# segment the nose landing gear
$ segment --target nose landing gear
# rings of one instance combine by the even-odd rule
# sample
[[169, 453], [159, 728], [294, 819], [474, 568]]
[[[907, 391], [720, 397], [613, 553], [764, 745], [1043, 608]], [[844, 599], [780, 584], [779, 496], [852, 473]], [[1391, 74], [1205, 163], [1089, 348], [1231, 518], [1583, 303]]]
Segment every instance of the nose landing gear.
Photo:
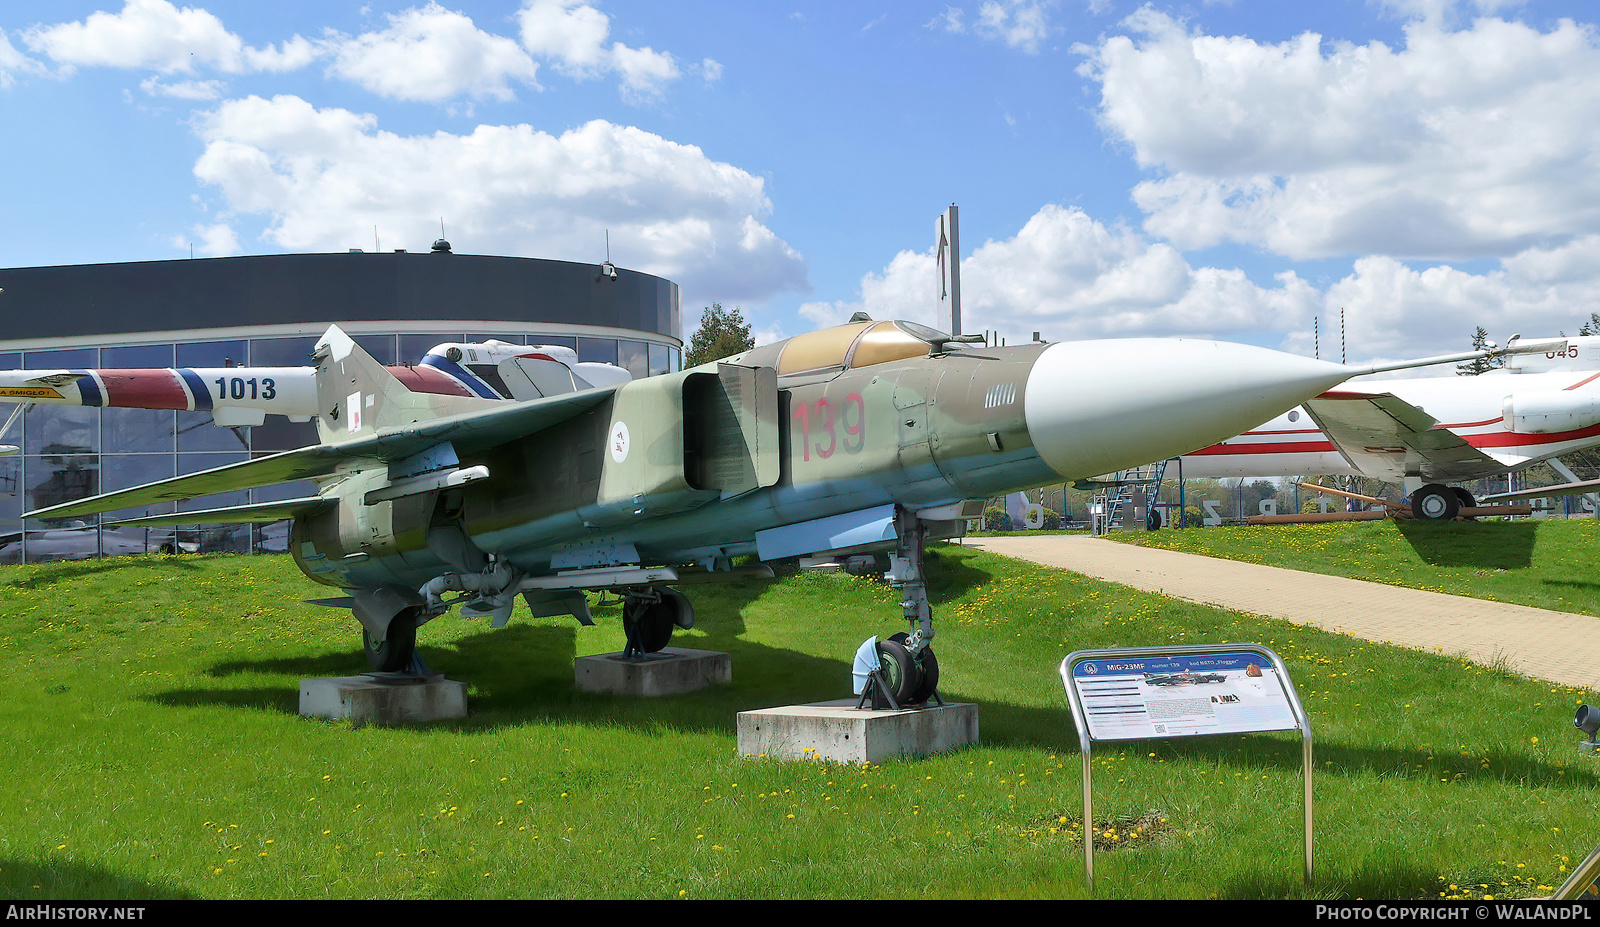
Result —
[[[875, 643], [876, 670], [868, 674], [859, 706], [870, 698], [874, 707], [900, 707], [925, 704], [931, 699], [942, 705], [937, 692], [940, 666], [930, 646], [934, 633], [923, 568], [923, 551], [926, 528], [913, 512], [898, 507], [896, 513], [897, 545], [886, 577], [894, 587], [901, 591], [903, 614], [912, 627], [911, 632], [901, 632]], [[858, 651], [858, 664], [867, 656]]]

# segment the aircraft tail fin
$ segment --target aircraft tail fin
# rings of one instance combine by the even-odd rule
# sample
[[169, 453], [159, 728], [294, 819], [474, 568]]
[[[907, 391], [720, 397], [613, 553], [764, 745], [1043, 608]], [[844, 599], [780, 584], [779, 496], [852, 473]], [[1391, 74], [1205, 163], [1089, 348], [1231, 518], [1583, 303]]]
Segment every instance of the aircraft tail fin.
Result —
[[372, 436], [379, 430], [496, 406], [501, 400], [415, 392], [335, 325], [331, 326], [318, 342], [312, 356], [317, 364], [316, 380], [319, 436], [324, 444], [342, 443]]

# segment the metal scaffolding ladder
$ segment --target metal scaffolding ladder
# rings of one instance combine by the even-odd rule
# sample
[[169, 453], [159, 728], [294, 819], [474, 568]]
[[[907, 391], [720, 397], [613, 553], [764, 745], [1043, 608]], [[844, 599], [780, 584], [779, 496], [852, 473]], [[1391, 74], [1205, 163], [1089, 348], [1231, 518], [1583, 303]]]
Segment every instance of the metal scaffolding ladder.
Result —
[[1091, 523], [1093, 534], [1102, 535], [1113, 529], [1122, 527], [1125, 513], [1131, 505], [1135, 488], [1145, 488], [1147, 510], [1156, 502], [1168, 460], [1161, 461], [1099, 477], [1092, 482], [1102, 489], [1095, 496]]

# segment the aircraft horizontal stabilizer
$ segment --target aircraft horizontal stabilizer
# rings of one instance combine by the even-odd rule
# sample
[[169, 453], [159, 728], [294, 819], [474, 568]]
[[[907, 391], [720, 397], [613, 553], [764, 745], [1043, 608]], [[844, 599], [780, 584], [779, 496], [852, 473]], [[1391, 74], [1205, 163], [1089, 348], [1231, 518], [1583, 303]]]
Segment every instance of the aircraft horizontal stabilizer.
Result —
[[313, 514], [337, 503], [333, 498], [312, 496], [288, 500], [248, 504], [108, 521], [106, 525], [127, 526], [217, 524], [265, 524]]
[[141, 485], [85, 498], [24, 513], [23, 518], [58, 518], [84, 515], [164, 502], [183, 501], [205, 495], [328, 476], [353, 458], [339, 453], [336, 447], [312, 446]]
[[1452, 430], [1438, 427], [1437, 420], [1420, 408], [1392, 394], [1334, 390], [1305, 403], [1305, 409], [1348, 461], [1362, 474], [1394, 480], [1402, 479], [1409, 473], [1418, 474], [1432, 481], [1459, 481], [1504, 472], [1505, 464], [1477, 449]]
[[618, 387], [612, 386], [521, 403], [498, 403], [493, 407], [433, 420], [385, 428], [370, 436], [338, 444], [316, 445], [51, 506], [25, 513], [23, 518], [57, 518], [92, 514], [298, 480], [327, 478], [339, 471], [379, 465], [408, 457], [449, 441], [461, 455], [483, 450], [539, 431], [573, 417], [604, 402]]

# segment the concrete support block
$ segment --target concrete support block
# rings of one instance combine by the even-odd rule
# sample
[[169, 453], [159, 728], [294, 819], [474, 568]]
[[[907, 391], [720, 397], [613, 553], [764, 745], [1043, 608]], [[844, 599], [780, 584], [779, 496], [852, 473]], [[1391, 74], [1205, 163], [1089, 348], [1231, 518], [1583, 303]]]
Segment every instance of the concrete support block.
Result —
[[740, 756], [788, 759], [821, 759], [847, 763], [879, 763], [890, 757], [902, 755], [921, 756], [978, 743], [978, 705], [971, 703], [954, 703], [917, 709], [887, 710], [857, 710], [855, 698], [835, 701], [748, 711], [737, 714], [737, 748]]
[[461, 718], [467, 715], [466, 682], [445, 679], [440, 673], [421, 677], [397, 673], [373, 673], [360, 676], [302, 679], [300, 685], [299, 713], [303, 716], [350, 720], [360, 723], [390, 724], [411, 723]]
[[713, 684], [731, 682], [731, 657], [727, 653], [668, 647], [640, 659], [626, 658], [619, 654], [603, 654], [577, 658], [574, 668], [575, 686], [580, 691], [603, 694], [650, 697], [679, 694], [701, 690]]

